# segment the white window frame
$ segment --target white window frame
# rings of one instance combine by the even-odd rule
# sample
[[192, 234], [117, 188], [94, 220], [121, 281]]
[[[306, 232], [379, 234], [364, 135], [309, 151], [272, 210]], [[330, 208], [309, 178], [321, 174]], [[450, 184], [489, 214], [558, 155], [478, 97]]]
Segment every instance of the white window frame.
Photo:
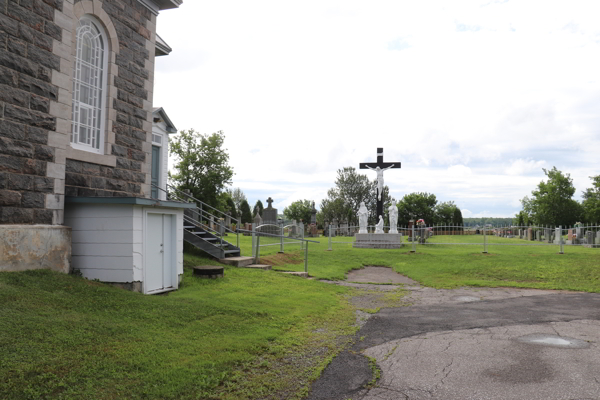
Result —
[[[76, 54], [74, 58], [73, 73], [72, 118], [70, 142], [72, 148], [100, 154], [104, 154], [105, 131], [106, 121], [106, 99], [108, 88], [108, 58], [110, 54], [108, 37], [101, 23], [93, 15], [85, 14], [80, 18], [76, 33]], [[97, 31], [97, 35], [92, 39], [102, 46], [102, 60], [95, 65], [89, 63], [81, 59], [82, 47], [80, 33], [82, 29], [89, 30], [88, 24], [92, 25]], [[88, 143], [82, 142], [79, 137], [81, 124], [80, 112], [84, 109], [93, 115], [87, 121], [91, 121], [87, 126], [94, 133], [88, 133]], [[99, 82], [91, 86], [81, 80], [82, 66], [88, 66], [94, 73], [94, 79]], [[94, 104], [89, 104], [81, 101], [81, 88], [87, 86], [90, 90], [90, 97], [94, 98]]]

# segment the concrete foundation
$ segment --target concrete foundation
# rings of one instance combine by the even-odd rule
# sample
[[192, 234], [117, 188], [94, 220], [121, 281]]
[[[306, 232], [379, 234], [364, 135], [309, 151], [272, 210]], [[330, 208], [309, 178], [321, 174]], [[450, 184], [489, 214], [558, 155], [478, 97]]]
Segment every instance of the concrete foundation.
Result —
[[49, 269], [60, 272], [69, 273], [71, 269], [71, 228], [66, 226], [50, 225], [0, 225], [0, 271], [20, 271], [38, 269]]
[[365, 234], [355, 234], [355, 242], [353, 243], [353, 247], [358, 248], [388, 249], [394, 249], [403, 247], [401, 240], [402, 234], [389, 234], [391, 233], [384, 234], [380, 234], [369, 233]]

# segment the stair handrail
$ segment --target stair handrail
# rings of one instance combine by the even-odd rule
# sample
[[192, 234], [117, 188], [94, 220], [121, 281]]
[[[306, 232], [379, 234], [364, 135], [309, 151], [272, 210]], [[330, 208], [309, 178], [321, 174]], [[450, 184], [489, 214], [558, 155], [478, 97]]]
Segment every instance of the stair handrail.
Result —
[[[207, 211], [203, 211], [203, 207], [206, 206], [216, 211], [224, 216], [228, 215], [219, 210], [211, 206], [176, 188], [172, 185], [167, 183], [166, 185], [167, 189], [171, 189], [177, 193], [181, 193], [185, 196], [194, 200], [197, 206], [194, 209], [190, 209], [190, 211], [200, 216], [200, 222], [202, 222], [203, 212], [209, 216], [216, 217], [216, 216]], [[237, 246], [239, 249], [239, 233], [229, 228], [223, 224], [226, 231], [230, 232], [236, 235]], [[172, 194], [168, 191], [155, 184], [150, 185], [166, 193], [167, 199]], [[236, 230], [239, 226], [239, 220], [230, 216], [229, 216], [232, 221], [235, 221], [236, 225]], [[176, 195], [175, 198], [180, 201], [184, 201], [180, 197]], [[214, 229], [210, 228], [207, 230], [212, 230], [213, 232], [217, 232]], [[200, 203], [202, 207], [197, 207], [198, 203]], [[222, 244], [222, 238], [220, 234], [218, 235], [221, 239]], [[198, 208], [200, 211], [200, 213], [197, 212]], [[230, 244], [232, 243], [226, 242]]]
[[[205, 205], [206, 206], [211, 209], [222, 215], [224, 217], [229, 215], [211, 206], [196, 198], [191, 195], [184, 192], [178, 189], [172, 185], [170, 184], [166, 184], [167, 188], [170, 189], [174, 190], [176, 192], [183, 194], [183, 195], [197, 203], [201, 203], [203, 209]], [[230, 216], [228, 217], [230, 217], [232, 221], [236, 221], [236, 226], [239, 226], [239, 219], [234, 218]], [[207, 214], [211, 215], [210, 213]]]

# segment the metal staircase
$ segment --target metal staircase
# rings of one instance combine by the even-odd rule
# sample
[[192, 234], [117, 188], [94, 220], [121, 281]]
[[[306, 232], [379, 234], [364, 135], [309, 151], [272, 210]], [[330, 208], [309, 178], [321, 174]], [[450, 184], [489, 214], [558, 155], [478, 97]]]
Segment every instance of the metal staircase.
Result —
[[[196, 207], [185, 210], [183, 219], [184, 241], [192, 245], [210, 255], [218, 259], [224, 259], [228, 257], [238, 257], [242, 255], [239, 246], [239, 234], [223, 224], [226, 214], [193, 197], [189, 194], [179, 190], [171, 185], [167, 185], [168, 190], [167, 195], [170, 200], [195, 203]], [[235, 235], [236, 245], [222, 238], [227, 234]], [[234, 219], [230, 220], [239, 227], [239, 221]]]

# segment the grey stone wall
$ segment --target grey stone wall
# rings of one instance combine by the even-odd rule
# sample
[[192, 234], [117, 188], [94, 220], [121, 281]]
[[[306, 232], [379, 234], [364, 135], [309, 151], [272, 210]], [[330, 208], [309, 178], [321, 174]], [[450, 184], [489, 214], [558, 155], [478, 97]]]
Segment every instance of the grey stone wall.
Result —
[[56, 176], [62, 168], [56, 162], [56, 149], [49, 144], [49, 132], [56, 130], [57, 119], [50, 114], [51, 102], [58, 99], [59, 89], [52, 81], [53, 71], [61, 71], [60, 58], [53, 53], [56, 41], [62, 41], [62, 29], [54, 22], [55, 10], [62, 10], [63, 0], [0, 0], [0, 224], [52, 224], [56, 218], [53, 205], [62, 201], [60, 185], [56, 186]]
[[[153, 87], [154, 46], [155, 38], [155, 16], [136, 0], [104, 0], [100, 4], [114, 27], [119, 49], [112, 49], [115, 54], [113, 72], [109, 78], [111, 96], [108, 102], [108, 107], [111, 111], [108, 126], [110, 130], [107, 153], [115, 157], [116, 161], [114, 166], [99, 165], [79, 160], [67, 160], [65, 182], [66, 196], [123, 196], [150, 197], [149, 177], [151, 158], [151, 91]], [[84, 3], [78, 0], [74, 7], [77, 12], [78, 3]]]
[[[156, 16], [136, 0], [0, 0], [0, 224], [63, 224], [64, 196], [125, 196], [150, 197], [151, 122]], [[106, 118], [103, 154], [94, 154], [71, 148], [69, 143], [72, 93], [72, 70], [75, 51], [75, 31], [79, 17], [84, 14], [92, 14], [103, 24], [109, 37], [109, 58]]]

